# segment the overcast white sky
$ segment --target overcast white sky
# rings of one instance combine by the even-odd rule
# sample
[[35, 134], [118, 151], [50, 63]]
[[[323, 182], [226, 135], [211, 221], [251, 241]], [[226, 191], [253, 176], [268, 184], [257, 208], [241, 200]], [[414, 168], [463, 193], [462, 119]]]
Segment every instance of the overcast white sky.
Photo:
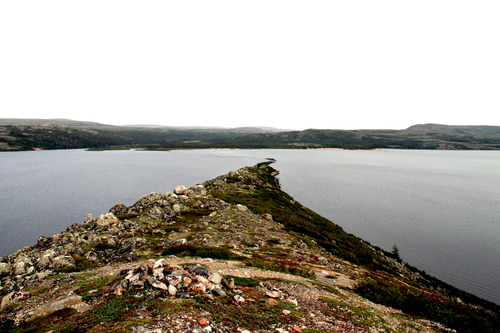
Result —
[[500, 125], [500, 1], [423, 0], [273, 1], [236, 1], [126, 1], [89, 0], [81, 1], [14, 1], [0, 1], [0, 118], [66, 118], [120, 125], [125, 124], [197, 125], [230, 127], [243, 126], [269, 126], [293, 129], [318, 128], [352, 129], [369, 128], [405, 128], [415, 123], [475, 124]]

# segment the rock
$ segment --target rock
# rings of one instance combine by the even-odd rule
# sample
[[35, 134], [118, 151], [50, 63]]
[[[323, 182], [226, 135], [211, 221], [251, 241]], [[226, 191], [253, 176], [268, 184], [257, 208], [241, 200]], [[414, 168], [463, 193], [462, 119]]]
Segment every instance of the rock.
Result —
[[115, 215], [126, 215], [128, 212], [128, 207], [126, 206], [122, 203], [119, 203], [117, 204], [111, 208], [109, 212], [114, 214]]
[[269, 221], [273, 221], [273, 218], [271, 214], [267, 213], [266, 213], [262, 215], [263, 218]]
[[90, 224], [95, 222], [97, 220], [91, 215], [93, 214], [89, 214], [85, 217], [84, 222], [86, 224]]
[[276, 291], [269, 291], [269, 290], [265, 292], [266, 296], [270, 297], [271, 298], [278, 298], [280, 297], [280, 293]]
[[166, 292], [169, 288], [166, 284], [160, 281], [154, 280], [151, 283], [152, 287], [157, 289], [166, 290]]
[[83, 312], [89, 309], [91, 307], [87, 303], [83, 302], [81, 296], [73, 295], [75, 296], [70, 296], [63, 299], [53, 301], [45, 304], [39, 307], [35, 310], [33, 314], [33, 318], [40, 316], [45, 316], [55, 312], [59, 310], [67, 308], [71, 308], [75, 309], [79, 312]]
[[198, 294], [205, 294], [206, 292], [206, 285], [203, 283], [194, 283], [189, 286], [189, 291], [190, 289], [191, 293]]
[[222, 280], [222, 278], [220, 274], [218, 273], [213, 273], [208, 277], [208, 281], [209, 281], [215, 284], [220, 284]]
[[179, 195], [187, 195], [189, 194], [189, 190], [186, 186], [182, 185], [178, 185], [180, 186], [175, 187], [174, 192], [174, 194]]
[[278, 304], [278, 303], [275, 299], [271, 298], [267, 298], [265, 301], [266, 304], [270, 306], [277, 306]]
[[177, 292], [177, 288], [175, 286], [171, 285], [169, 285], [168, 288], [168, 292], [171, 296], [175, 296]]
[[222, 297], [227, 295], [226, 294], [221, 288], [216, 288], [212, 289], [212, 294], [218, 297]]
[[285, 309], [281, 312], [285, 315], [289, 315], [291, 312], [292, 311], [288, 310]]
[[50, 268], [52, 261], [53, 258], [57, 255], [55, 251], [53, 249], [49, 249], [45, 251], [40, 255], [40, 258], [36, 265], [39, 270], [45, 270]]
[[37, 241], [37, 245], [40, 247], [44, 247], [48, 246], [50, 242], [48, 238], [41, 236], [40, 236]]
[[195, 266], [191, 271], [195, 274], [199, 276], [201, 276], [207, 278], [210, 276], [210, 273], [207, 267], [203, 266]]
[[119, 222], [119, 219], [112, 213], [106, 213], [108, 214], [104, 214], [100, 215], [96, 222], [96, 225], [100, 227], [108, 227], [115, 224]]
[[296, 298], [292, 297], [290, 297], [285, 300], [285, 301], [289, 303], [294, 305], [296, 307], [298, 306], [298, 302]]
[[198, 196], [206, 196], [207, 192], [204, 186], [200, 184], [199, 184], [192, 188], [193, 193]]
[[14, 263], [14, 274], [17, 275], [22, 275], [26, 273], [26, 263], [23, 261], [19, 261]]
[[8, 275], [10, 271], [10, 265], [7, 263], [0, 262], [0, 277], [6, 275]]
[[236, 302], [239, 303], [244, 303], [245, 301], [245, 299], [240, 295], [236, 295], [233, 297]]
[[158, 268], [163, 267], [165, 260], [164, 258], [160, 258], [162, 259], [158, 259], [154, 264], [153, 269], [154, 269]]
[[172, 209], [174, 213], [179, 214], [181, 211], [181, 206], [178, 204], [174, 204], [173, 206], [172, 204]]
[[136, 326], [131, 326], [127, 327], [127, 329], [135, 333], [161, 333], [163, 329], [159, 328], [151, 328], [141, 325], [134, 325]]
[[72, 256], [66, 255], [61, 255], [51, 259], [52, 264], [51, 266], [53, 269], [62, 268], [69, 266], [75, 266], [75, 261]]
[[234, 279], [232, 278], [225, 278], [222, 280], [222, 284], [227, 288], [230, 289], [234, 289], [235, 287]]
[[200, 318], [199, 320], [198, 318], [198, 324], [201, 326], [206, 326], [208, 324], [208, 320], [204, 318]]
[[236, 206], [239, 211], [244, 212], [248, 212], [249, 210], [246, 206], [239, 204], [236, 205]]
[[12, 298], [12, 297], [15, 293], [16, 292], [11, 292], [9, 293], [4, 296], [3, 296], [0, 307], [1, 308], [5, 307], [9, 302]]

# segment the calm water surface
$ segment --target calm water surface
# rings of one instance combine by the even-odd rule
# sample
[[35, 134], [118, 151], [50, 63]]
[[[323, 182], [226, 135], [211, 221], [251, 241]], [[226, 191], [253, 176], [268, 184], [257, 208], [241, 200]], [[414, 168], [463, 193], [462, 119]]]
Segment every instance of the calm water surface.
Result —
[[153, 192], [164, 193], [181, 184], [190, 186], [243, 166], [256, 164], [266, 157], [274, 157], [279, 161], [273, 166], [279, 170], [282, 188], [300, 202], [343, 227], [347, 231], [387, 250], [397, 245], [404, 260], [453, 285], [500, 304], [500, 173], [500, 152], [462, 151], [391, 151], [225, 150], [154, 152], [124, 151], [90, 152], [80, 150], [20, 152], [0, 153], [0, 255], [10, 254], [26, 245], [34, 244], [40, 235], [49, 236], [59, 232], [74, 223], [82, 223], [88, 212], [95, 216], [106, 212], [116, 203], [133, 204], [140, 196]]

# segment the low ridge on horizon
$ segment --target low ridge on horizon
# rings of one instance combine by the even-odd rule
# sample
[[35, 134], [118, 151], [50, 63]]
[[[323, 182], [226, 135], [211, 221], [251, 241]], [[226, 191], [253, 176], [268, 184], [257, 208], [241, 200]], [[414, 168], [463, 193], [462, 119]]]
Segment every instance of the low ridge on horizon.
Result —
[[65, 119], [28, 119], [0, 118], [0, 151], [18, 150], [65, 149], [83, 148], [90, 149], [142, 149], [157, 150], [223, 148], [258, 149], [302, 149], [325, 148], [360, 149], [429, 149], [452, 150], [500, 150], [500, 126], [480, 125], [449, 125], [430, 123], [413, 125], [403, 129], [317, 129], [293, 130], [265, 127], [223, 127], [144, 125], [131, 125], [121, 126]]
[[[271, 126], [226, 126], [221, 125], [217, 126], [189, 125], [172, 125], [148, 123], [134, 123], [118, 125], [119, 124], [111, 124], [90, 120], [75, 120], [67, 118], [0, 118], [0, 125], [33, 125], [40, 122], [45, 123], [78, 124], [76, 123], [101, 125], [119, 127], [160, 127], [175, 128], [198, 129], [227, 129], [250, 128], [256, 128], [283, 131], [300, 131], [297, 129], [284, 129]], [[436, 129], [442, 127], [500, 127], [500, 125], [491, 125], [477, 124], [473, 125], [467, 124], [450, 124], [430, 122], [425, 122], [421, 123], [418, 123], [394, 130], [417, 129]], [[312, 129], [337, 130], [390, 130], [392, 129], [382, 127], [378, 128], [364, 128], [360, 127], [345, 129], [347, 128], [327, 127], [311, 127], [303, 130]]]

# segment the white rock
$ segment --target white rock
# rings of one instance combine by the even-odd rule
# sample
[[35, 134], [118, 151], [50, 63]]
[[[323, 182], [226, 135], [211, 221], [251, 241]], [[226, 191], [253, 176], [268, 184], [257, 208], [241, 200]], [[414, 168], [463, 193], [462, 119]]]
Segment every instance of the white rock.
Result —
[[208, 277], [208, 281], [209, 281], [217, 285], [221, 283], [222, 279], [221, 275], [219, 273], [215, 272]]
[[175, 296], [177, 291], [177, 288], [175, 286], [171, 285], [169, 285], [168, 288], [168, 293], [173, 296]]
[[105, 227], [106, 226], [110, 226], [119, 222], [119, 219], [112, 213], [108, 213], [100, 215], [96, 222], [96, 225]]

